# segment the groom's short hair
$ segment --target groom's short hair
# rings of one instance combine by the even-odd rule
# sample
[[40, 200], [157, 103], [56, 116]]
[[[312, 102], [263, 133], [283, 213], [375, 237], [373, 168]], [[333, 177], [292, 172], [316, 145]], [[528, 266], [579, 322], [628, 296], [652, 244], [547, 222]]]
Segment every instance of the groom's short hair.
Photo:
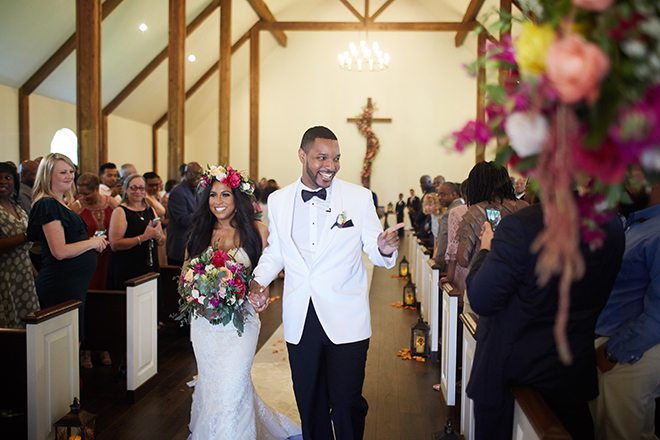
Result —
[[329, 129], [323, 126], [316, 126], [308, 129], [304, 134], [302, 139], [300, 148], [302, 148], [307, 154], [314, 144], [316, 139], [318, 138], [330, 140], [337, 140], [337, 138], [333, 132]]

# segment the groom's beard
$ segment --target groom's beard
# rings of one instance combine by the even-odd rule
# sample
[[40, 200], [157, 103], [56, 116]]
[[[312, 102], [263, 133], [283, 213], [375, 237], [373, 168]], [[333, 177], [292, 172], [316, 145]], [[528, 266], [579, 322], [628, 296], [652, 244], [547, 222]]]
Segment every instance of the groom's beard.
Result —
[[332, 172], [328, 170], [328, 173], [332, 173], [332, 176], [329, 182], [326, 182], [320, 174], [321, 170], [315, 172], [309, 168], [308, 164], [305, 164], [305, 171], [309, 179], [317, 185], [317, 189], [319, 187], [328, 188], [336, 175], [336, 171]]

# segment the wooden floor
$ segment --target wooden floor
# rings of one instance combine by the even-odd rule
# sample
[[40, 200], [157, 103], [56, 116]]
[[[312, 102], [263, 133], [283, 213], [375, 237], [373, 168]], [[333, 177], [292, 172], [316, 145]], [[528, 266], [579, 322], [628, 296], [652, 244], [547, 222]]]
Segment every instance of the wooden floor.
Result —
[[[371, 290], [372, 335], [368, 356], [364, 395], [370, 406], [366, 421], [365, 436], [366, 440], [432, 439], [434, 434], [441, 430], [445, 422], [444, 404], [440, 393], [432, 389], [432, 385], [439, 382], [439, 363], [406, 361], [396, 356], [397, 351], [410, 346], [410, 329], [417, 322], [418, 312], [392, 307], [391, 303], [401, 300], [403, 282], [390, 276], [396, 271], [375, 268]], [[96, 430], [98, 440], [185, 440], [189, 434], [187, 426], [190, 414], [191, 390], [186, 384], [196, 372], [195, 358], [187, 335], [179, 330], [174, 323], [167, 323], [159, 334], [159, 371], [152, 389], [134, 405], [127, 403], [125, 396], [125, 381], [118, 372], [119, 354], [113, 353], [113, 366], [101, 366], [96, 356], [94, 369], [88, 370], [81, 369], [82, 382], [81, 401], [83, 409], [97, 415]], [[261, 314], [262, 326], [258, 350], [281, 323], [281, 299], [273, 302], [266, 312]], [[271, 291], [271, 295], [280, 295], [282, 281], [277, 281]]]

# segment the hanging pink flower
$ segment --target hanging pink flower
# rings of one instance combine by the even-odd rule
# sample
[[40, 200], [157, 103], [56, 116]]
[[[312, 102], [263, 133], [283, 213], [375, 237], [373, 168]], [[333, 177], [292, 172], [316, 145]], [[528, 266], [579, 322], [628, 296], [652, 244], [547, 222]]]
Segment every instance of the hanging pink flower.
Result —
[[457, 131], [452, 133], [455, 139], [455, 147], [458, 151], [462, 151], [466, 145], [476, 142], [484, 144], [488, 142], [493, 135], [490, 128], [484, 123], [480, 121], [469, 121], [461, 131]]
[[584, 99], [590, 104], [595, 103], [600, 95], [600, 84], [610, 70], [610, 60], [598, 45], [587, 41], [578, 34], [572, 33], [558, 40], [549, 49], [546, 58], [547, 77], [557, 91], [561, 101], [566, 104], [574, 104]]
[[605, 184], [610, 184], [622, 181], [625, 175], [629, 161], [624, 160], [621, 156], [619, 150], [612, 140], [607, 138], [603, 144], [598, 148], [590, 149], [580, 144], [573, 151], [573, 157], [576, 167], [583, 170], [589, 175], [598, 179]]
[[574, 5], [583, 9], [593, 11], [602, 11], [606, 9], [614, 3], [614, 0], [573, 0]]

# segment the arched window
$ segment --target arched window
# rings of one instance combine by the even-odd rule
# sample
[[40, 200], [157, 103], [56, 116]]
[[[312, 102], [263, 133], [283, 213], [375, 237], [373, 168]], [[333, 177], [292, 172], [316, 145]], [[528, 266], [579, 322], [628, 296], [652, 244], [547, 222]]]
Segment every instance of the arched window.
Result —
[[51, 142], [50, 151], [52, 153], [59, 153], [68, 156], [75, 165], [78, 165], [78, 155], [77, 136], [73, 131], [67, 128], [62, 128], [56, 132]]

